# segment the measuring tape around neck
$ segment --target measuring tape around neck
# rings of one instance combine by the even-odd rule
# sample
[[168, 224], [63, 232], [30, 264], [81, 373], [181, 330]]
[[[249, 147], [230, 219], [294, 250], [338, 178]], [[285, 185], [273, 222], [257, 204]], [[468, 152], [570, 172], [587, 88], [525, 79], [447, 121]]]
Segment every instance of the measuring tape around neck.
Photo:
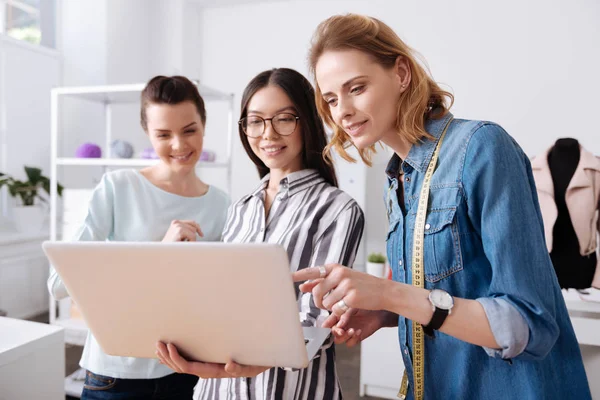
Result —
[[[445, 127], [436, 146], [435, 150], [427, 169], [420, 193], [414, 231], [413, 241], [412, 264], [412, 283], [414, 287], [424, 288], [424, 233], [431, 180], [433, 174], [437, 163], [442, 142], [452, 119], [451, 117]], [[422, 325], [412, 320], [412, 333], [413, 341], [412, 345], [414, 393], [415, 400], [422, 400], [424, 393], [424, 334]], [[408, 392], [408, 377], [405, 369], [398, 397], [405, 400]]]

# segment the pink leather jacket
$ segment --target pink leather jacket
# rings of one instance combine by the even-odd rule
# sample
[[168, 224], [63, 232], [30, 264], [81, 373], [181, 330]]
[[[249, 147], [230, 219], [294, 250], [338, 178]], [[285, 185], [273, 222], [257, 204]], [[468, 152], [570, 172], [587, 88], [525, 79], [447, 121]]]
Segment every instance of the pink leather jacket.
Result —
[[[582, 148], [579, 163], [566, 192], [565, 198], [574, 229], [579, 242], [581, 255], [587, 255], [597, 251], [597, 240], [600, 229], [599, 211], [600, 205], [600, 159]], [[548, 163], [548, 150], [543, 154], [532, 159], [532, 169], [537, 188], [540, 206], [544, 224], [544, 229], [548, 252], [552, 251], [553, 241], [553, 229], [557, 216], [557, 209], [554, 198], [554, 190], [552, 178]], [[600, 288], [600, 256], [594, 279], [593, 286]]]

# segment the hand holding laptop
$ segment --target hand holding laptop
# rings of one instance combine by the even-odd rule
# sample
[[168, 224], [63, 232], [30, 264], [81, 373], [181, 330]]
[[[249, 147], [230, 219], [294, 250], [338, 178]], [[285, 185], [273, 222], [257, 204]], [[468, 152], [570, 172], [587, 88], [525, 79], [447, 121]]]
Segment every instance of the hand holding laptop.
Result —
[[269, 367], [255, 366], [247, 366], [238, 364], [231, 360], [227, 364], [209, 363], [194, 361], [188, 361], [180, 355], [176, 347], [170, 343], [166, 344], [158, 341], [156, 354], [162, 364], [166, 365], [176, 372], [194, 375], [204, 379], [213, 378], [223, 378], [254, 377], [269, 369]]

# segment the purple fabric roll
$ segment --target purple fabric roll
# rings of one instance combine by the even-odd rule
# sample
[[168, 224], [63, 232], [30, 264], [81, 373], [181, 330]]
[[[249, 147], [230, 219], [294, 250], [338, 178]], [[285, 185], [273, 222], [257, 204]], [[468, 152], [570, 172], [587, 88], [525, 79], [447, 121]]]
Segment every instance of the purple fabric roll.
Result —
[[151, 147], [143, 150], [142, 151], [140, 157], [144, 159], [157, 159], [159, 158], [152, 147]]
[[208, 150], [204, 150], [201, 154], [199, 160], [201, 161], [210, 162], [214, 162], [216, 157], [215, 153], [212, 151]]
[[102, 152], [101, 148], [97, 145], [92, 143], [85, 143], [81, 145], [76, 149], [75, 157], [80, 158], [102, 158]]

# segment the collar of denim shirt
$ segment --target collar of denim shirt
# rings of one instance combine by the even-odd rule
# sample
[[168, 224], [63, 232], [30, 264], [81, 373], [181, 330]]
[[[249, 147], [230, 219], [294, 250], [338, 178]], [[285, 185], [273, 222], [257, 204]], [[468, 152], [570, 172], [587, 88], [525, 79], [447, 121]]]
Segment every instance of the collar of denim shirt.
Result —
[[[448, 112], [439, 119], [428, 119], [425, 124], [425, 130], [435, 138], [432, 140], [425, 139], [418, 143], [412, 146], [406, 159], [405, 162], [421, 173], [425, 173], [435, 150], [436, 146], [443, 131], [449, 120], [453, 118], [452, 113]], [[390, 179], [396, 179], [398, 175], [402, 161], [398, 155], [394, 153], [387, 165], [386, 173]]]

